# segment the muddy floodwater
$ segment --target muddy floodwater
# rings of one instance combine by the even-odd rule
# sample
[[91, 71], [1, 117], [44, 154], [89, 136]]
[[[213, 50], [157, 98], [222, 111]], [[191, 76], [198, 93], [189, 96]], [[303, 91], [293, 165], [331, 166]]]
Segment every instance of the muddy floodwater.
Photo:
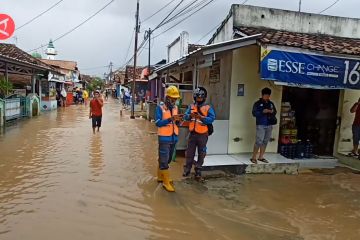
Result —
[[105, 105], [103, 127], [99, 134], [93, 135], [85, 106], [74, 106], [49, 113], [33, 119], [20, 122], [7, 128], [0, 136], [0, 240], [62, 240], [67, 239], [92, 240], [131, 239], [175, 239], [264, 240], [268, 239], [293, 240], [335, 240], [360, 239], [360, 175], [350, 171], [312, 172], [295, 176], [277, 175], [252, 175], [218, 179], [210, 179], [204, 184], [181, 180], [181, 159], [172, 164], [171, 173], [175, 179], [176, 193], [167, 193], [157, 184], [155, 176], [157, 165], [157, 144], [154, 126], [143, 119], [131, 120], [126, 116], [120, 117], [118, 103], [110, 102]]

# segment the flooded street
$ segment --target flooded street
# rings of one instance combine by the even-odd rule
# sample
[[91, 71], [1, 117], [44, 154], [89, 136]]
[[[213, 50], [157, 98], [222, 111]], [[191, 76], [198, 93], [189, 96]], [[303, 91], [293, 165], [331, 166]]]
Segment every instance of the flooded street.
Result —
[[156, 130], [152, 123], [142, 120], [130, 120], [128, 116], [119, 117], [119, 104], [111, 102], [105, 105], [102, 130], [99, 134], [93, 135], [86, 106], [74, 106], [49, 113], [45, 113], [34, 119], [23, 121], [8, 128], [4, 134], [0, 135], [0, 240], [26, 239], [31, 240], [52, 240], [75, 239], [83, 240], [114, 239], [217, 239], [221, 240], [238, 239], [244, 240], [263, 239], [307, 239], [311, 240], [324, 239], [360, 239], [360, 175], [351, 172], [313, 173], [301, 174], [297, 176], [275, 175], [256, 175], [222, 179], [210, 179], [204, 185], [190, 181], [181, 181], [182, 160], [172, 164], [171, 173], [175, 179], [176, 193], [172, 194], [165, 191], [156, 181], [155, 175], [157, 167], [157, 141]]

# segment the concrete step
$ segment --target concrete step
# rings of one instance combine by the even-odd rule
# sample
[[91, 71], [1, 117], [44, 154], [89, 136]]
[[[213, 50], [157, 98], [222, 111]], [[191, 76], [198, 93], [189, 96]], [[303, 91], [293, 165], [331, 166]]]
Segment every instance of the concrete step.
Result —
[[270, 162], [266, 163], [258, 162], [258, 164], [255, 164], [250, 161], [251, 153], [247, 154], [227, 155], [210, 155], [206, 157], [204, 164], [204, 171], [210, 171], [219, 170], [236, 174], [296, 174], [302, 169], [334, 168], [334, 167], [338, 166], [338, 160], [334, 158], [308, 159], [296, 159], [294, 160], [285, 158], [279, 154], [274, 153], [266, 155], [266, 159]]

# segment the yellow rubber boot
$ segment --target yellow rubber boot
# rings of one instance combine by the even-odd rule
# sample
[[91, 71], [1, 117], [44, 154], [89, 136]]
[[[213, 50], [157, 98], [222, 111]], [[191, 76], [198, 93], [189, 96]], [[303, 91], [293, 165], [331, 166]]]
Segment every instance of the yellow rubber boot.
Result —
[[170, 181], [169, 170], [160, 170], [161, 174], [163, 177], [163, 187], [169, 192], [175, 192], [175, 190], [173, 186]]
[[[157, 176], [157, 181], [160, 183], [164, 182], [163, 181], [163, 177], [162, 173], [160, 169], [158, 169]], [[173, 181], [170, 177], [169, 179], [170, 183], [173, 183]]]
[[158, 183], [163, 182], [163, 177], [162, 173], [160, 169], [158, 169], [157, 176], [157, 181], [160, 182]]

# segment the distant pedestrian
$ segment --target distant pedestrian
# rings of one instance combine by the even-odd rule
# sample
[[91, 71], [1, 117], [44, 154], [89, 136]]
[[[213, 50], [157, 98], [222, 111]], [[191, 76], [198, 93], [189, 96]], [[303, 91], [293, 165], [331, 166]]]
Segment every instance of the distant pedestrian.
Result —
[[359, 108], [360, 102], [360, 97], [358, 101], [358, 102], [355, 103], [350, 110], [351, 113], [355, 113], [355, 116], [352, 127], [353, 139], [353, 149], [349, 155], [350, 156], [359, 156], [358, 147], [359, 149], [360, 135], [360, 106]]
[[92, 119], [92, 125], [94, 135], [95, 133], [96, 127], [99, 133], [102, 121], [102, 108], [104, 103], [99, 91], [95, 91], [94, 96], [90, 103], [90, 109], [89, 118]]
[[109, 92], [108, 90], [105, 90], [105, 100], [108, 100]]
[[89, 97], [89, 94], [87, 90], [83, 90], [83, 100], [85, 104], [85, 106], [87, 106], [87, 102]]
[[262, 91], [262, 96], [253, 106], [252, 114], [256, 119], [256, 141], [254, 146], [253, 155], [251, 159], [250, 159], [252, 163], [257, 163], [257, 155], [260, 149], [260, 154], [258, 160], [265, 163], [269, 163], [264, 157], [267, 145], [271, 138], [272, 134], [273, 125], [277, 124], [276, 116], [277, 112], [276, 108], [274, 104], [270, 99], [271, 95], [271, 89], [265, 87]]
[[62, 88], [61, 93], [61, 103], [62, 107], [65, 107], [66, 105], [67, 92], [66, 92], [65, 88]]

